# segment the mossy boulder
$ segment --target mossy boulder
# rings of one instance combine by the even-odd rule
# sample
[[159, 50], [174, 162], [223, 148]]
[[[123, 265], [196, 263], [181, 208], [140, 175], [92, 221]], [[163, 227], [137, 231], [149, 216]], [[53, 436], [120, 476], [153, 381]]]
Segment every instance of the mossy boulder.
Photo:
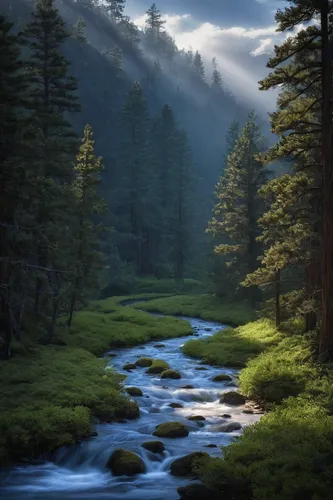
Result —
[[139, 397], [143, 396], [143, 393], [141, 389], [136, 387], [129, 387], [125, 389], [128, 394], [133, 397]]
[[136, 364], [137, 367], [150, 367], [153, 363], [153, 359], [151, 358], [141, 358], [137, 360], [135, 364]]
[[132, 452], [128, 450], [122, 449], [116, 449], [112, 454], [109, 459], [107, 463], [107, 468], [110, 469], [115, 476], [132, 476], [144, 473], [146, 469], [143, 460], [139, 456]]
[[221, 404], [225, 404], [231, 406], [237, 406], [245, 404], [246, 400], [244, 396], [239, 393], [235, 391], [229, 391], [231, 392], [224, 393], [221, 397], [220, 402]]
[[159, 454], [163, 453], [165, 449], [164, 444], [160, 441], [150, 441], [142, 444], [142, 447], [153, 453]]
[[132, 363], [128, 363], [123, 366], [123, 370], [129, 371], [135, 369], [137, 369], [138, 368], [136, 364]]
[[197, 477], [194, 471], [194, 467], [200, 459], [207, 458], [210, 456], [206, 453], [202, 452], [195, 452], [180, 458], [176, 459], [171, 465], [170, 471], [172, 475], [177, 476], [188, 476]]
[[217, 382], [232, 381], [232, 377], [229, 375], [225, 374], [221, 373], [223, 374], [216, 375], [216, 376], [212, 378], [212, 381]]
[[177, 492], [182, 500], [219, 500], [221, 497], [208, 488], [202, 484], [191, 484], [184, 487], [177, 488]]
[[169, 404], [169, 408], [170, 407], [174, 409], [178, 409], [183, 408], [183, 405], [179, 403], [173, 402]]
[[181, 376], [180, 372], [175, 370], [170, 369], [163, 371], [161, 374], [161, 379], [180, 379], [181, 377]]
[[204, 421], [206, 420], [205, 417], [204, 417], [200, 415], [195, 415], [197, 416], [192, 416], [188, 417], [188, 420], [193, 421]]
[[136, 402], [132, 401], [127, 401], [129, 402], [125, 405], [124, 405], [122, 409], [117, 412], [117, 417], [121, 418], [134, 419], [138, 418], [140, 415], [140, 411], [139, 407]]
[[155, 436], [163, 438], [174, 438], [187, 437], [189, 433], [189, 430], [183, 423], [179, 422], [166, 422], [168, 423], [163, 423], [157, 426], [153, 434]]
[[162, 360], [153, 360], [153, 361], [150, 367], [148, 368], [147, 373], [150, 374], [160, 374], [166, 370], [168, 370], [170, 367], [168, 363]]
[[209, 369], [203, 366], [199, 366], [195, 368], [195, 370], [200, 371], [206, 371]]

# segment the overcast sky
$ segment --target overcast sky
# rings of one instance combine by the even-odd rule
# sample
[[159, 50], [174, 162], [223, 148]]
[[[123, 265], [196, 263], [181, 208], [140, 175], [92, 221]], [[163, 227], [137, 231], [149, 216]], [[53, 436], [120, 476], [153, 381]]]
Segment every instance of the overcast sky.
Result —
[[[284, 35], [275, 31], [274, 15], [278, 7], [283, 8], [286, 3], [282, 0], [158, 0], [156, 4], [163, 14], [167, 22], [165, 27], [174, 38], [178, 47], [187, 49], [191, 46], [194, 50], [198, 49], [204, 57], [207, 69], [211, 67], [210, 63], [213, 57], [217, 58], [220, 70], [227, 84], [235, 95], [252, 103], [262, 111], [270, 111], [274, 109], [276, 97], [274, 92], [259, 92], [258, 87], [258, 81], [267, 74], [266, 63], [269, 56], [272, 52], [274, 45], [282, 40]], [[139, 24], [144, 24], [144, 13], [150, 6], [153, 0], [127, 0], [127, 13]]]

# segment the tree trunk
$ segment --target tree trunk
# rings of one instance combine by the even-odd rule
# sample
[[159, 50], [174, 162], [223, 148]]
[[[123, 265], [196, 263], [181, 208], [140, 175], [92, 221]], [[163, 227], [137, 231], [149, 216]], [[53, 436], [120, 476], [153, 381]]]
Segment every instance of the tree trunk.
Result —
[[[71, 327], [73, 316], [74, 311], [75, 307], [76, 299], [76, 289], [73, 292], [71, 302], [69, 315], [68, 322], [68, 330], [70, 333]], [[78, 286], [78, 284], [76, 284], [76, 288]]]
[[332, 61], [330, 55], [330, 50], [328, 26], [329, 3], [328, 0], [322, 0], [321, 17], [322, 47], [322, 114], [321, 118], [322, 124], [322, 242], [321, 263], [322, 267], [321, 271], [322, 277], [322, 321], [319, 351], [322, 357], [328, 360], [333, 358], [333, 178], [332, 155], [332, 115], [331, 110], [332, 88]]
[[[317, 274], [317, 264], [315, 260], [311, 259], [306, 269], [306, 298], [311, 300], [315, 298], [315, 296], [317, 289], [317, 281], [318, 283]], [[305, 332], [307, 332], [316, 329], [317, 319], [317, 315], [314, 309], [313, 311], [306, 312], [305, 319], [306, 324], [305, 328]]]
[[279, 327], [281, 323], [281, 314], [280, 301], [281, 287], [280, 274], [280, 270], [277, 270], [276, 274], [275, 275], [275, 308], [276, 326]]

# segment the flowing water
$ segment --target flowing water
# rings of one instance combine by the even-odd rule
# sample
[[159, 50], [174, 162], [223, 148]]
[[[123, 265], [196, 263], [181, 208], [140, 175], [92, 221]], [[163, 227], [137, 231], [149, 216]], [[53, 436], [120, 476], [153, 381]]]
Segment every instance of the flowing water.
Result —
[[[196, 360], [185, 356], [180, 348], [190, 337], [185, 337], [163, 341], [164, 348], [155, 347], [156, 342], [128, 349], [112, 350], [117, 355], [109, 362], [118, 371], [123, 373], [122, 367], [127, 363], [135, 362], [140, 356], [162, 359], [168, 362], [170, 367], [181, 372], [182, 378], [178, 380], [160, 379], [159, 375], [148, 375], [145, 368], [139, 368], [127, 373], [126, 386], [140, 387], [143, 392], [143, 397], [134, 398], [140, 406], [140, 419], [123, 423], [101, 424], [96, 426], [97, 436], [78, 445], [60, 449], [56, 454], [53, 462], [43, 464], [19, 466], [4, 474], [1, 495], [2, 500], [103, 500], [179, 500], [177, 488], [189, 483], [189, 479], [173, 477], [169, 472], [172, 461], [193, 451], [206, 451], [212, 456], [221, 456], [221, 446], [229, 444], [242, 430], [230, 433], [223, 432], [223, 427], [226, 423], [235, 422], [239, 423], [244, 427], [257, 421], [260, 415], [243, 413], [244, 407], [231, 407], [219, 403], [220, 395], [237, 387], [236, 370], [213, 367], [202, 365]], [[146, 466], [146, 473], [133, 478], [123, 477], [114, 477], [106, 468], [106, 463], [112, 452], [119, 447], [133, 451], [142, 457]], [[170, 421], [184, 422], [190, 430], [189, 437], [174, 439], [166, 439], [155, 438], [151, 435], [158, 424]], [[183, 318], [190, 322], [197, 337], [206, 337], [226, 327], [220, 324], [193, 318]], [[153, 440], [162, 440], [165, 446], [164, 455], [156, 455], [144, 449], [140, 444]], [[212, 378], [221, 372], [233, 376], [233, 382], [213, 382]], [[203, 422], [188, 421], [187, 417], [201, 414], [207, 420]], [[173, 402], [182, 404], [184, 408], [174, 409], [168, 405]], [[228, 414], [231, 418], [223, 418], [222, 414]], [[181, 388], [189, 385], [194, 388], [190, 389]], [[197, 370], [198, 366], [207, 370]], [[216, 444], [217, 448], [207, 447]]]

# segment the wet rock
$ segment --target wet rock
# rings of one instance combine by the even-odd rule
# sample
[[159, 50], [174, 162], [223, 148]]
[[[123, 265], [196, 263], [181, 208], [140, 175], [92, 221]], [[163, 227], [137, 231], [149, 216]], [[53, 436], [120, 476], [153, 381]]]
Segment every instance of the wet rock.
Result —
[[137, 369], [137, 365], [133, 363], [128, 363], [123, 366], [123, 370], [129, 371], [135, 369]]
[[215, 444], [209, 444], [205, 446], [208, 448], [217, 448], [217, 445]]
[[181, 376], [180, 372], [175, 370], [170, 369], [163, 371], [161, 374], [161, 379], [180, 379], [181, 377]]
[[195, 421], [204, 421], [206, 420], [205, 417], [198, 415], [196, 416], [192, 416], [188, 417], [188, 420]]
[[183, 423], [179, 422], [166, 422], [168, 423], [163, 423], [157, 426], [153, 434], [155, 436], [163, 438], [174, 438], [187, 437], [189, 433], [189, 430]]
[[176, 409], [183, 408], [183, 405], [182, 404], [173, 402], [174, 403], [170, 403], [169, 406], [172, 408]]
[[241, 413], [248, 414], [254, 414], [254, 410], [250, 409], [245, 409], [241, 411], [243, 412]]
[[128, 422], [126, 419], [118, 419], [116, 422], [116, 423], [125, 424]]
[[154, 406], [150, 408], [149, 413], [160, 413], [161, 410], [157, 407]]
[[129, 387], [125, 389], [126, 391], [130, 396], [137, 397], [143, 396], [143, 393], [141, 389], [136, 387]]
[[208, 332], [212, 331], [212, 328], [205, 328], [204, 331]]
[[118, 449], [113, 452], [109, 459], [107, 463], [107, 468], [110, 469], [115, 476], [122, 476], [120, 475], [132, 476], [144, 473], [146, 469], [143, 460], [139, 456], [132, 452], [128, 450], [122, 449]]
[[219, 427], [219, 432], [231, 433], [232, 432], [236, 431], [241, 430], [242, 427], [240, 423], [234, 422], [230, 422], [230, 423], [220, 426]]
[[179, 495], [182, 500], [218, 500], [218, 496], [203, 484], [192, 484], [187, 486], [178, 488], [177, 491]]
[[221, 404], [226, 404], [232, 406], [237, 406], [245, 404], [246, 400], [244, 396], [239, 393], [235, 391], [231, 391], [231, 392], [224, 393], [221, 398], [220, 401]]
[[98, 432], [96, 431], [91, 431], [88, 436], [89, 438], [98, 437]]
[[203, 366], [199, 366], [195, 368], [195, 370], [200, 371], [206, 371], [209, 369]]
[[124, 412], [124, 416], [129, 419], [135, 419], [139, 417], [140, 415], [140, 411], [139, 407], [136, 402], [132, 401], [130, 401]]
[[229, 414], [222, 414], [221, 417], [226, 419], [231, 418], [233, 417]]
[[162, 360], [153, 360], [153, 362], [146, 372], [149, 374], [160, 374], [166, 370], [167, 370], [170, 368], [168, 363]]
[[165, 348], [165, 344], [156, 344], [155, 343], [154, 348]]
[[224, 374], [223, 373], [218, 375], [217, 375], [212, 378], [212, 381], [217, 382], [232, 381], [232, 377], [230, 375]]
[[202, 452], [195, 452], [180, 458], [176, 459], [171, 465], [170, 471], [172, 475], [181, 477], [188, 476], [196, 477], [194, 470], [193, 471], [194, 467], [198, 461], [203, 458], [207, 458], [210, 456], [206, 453]]
[[109, 353], [108, 352], [107, 357], [112, 358], [116, 357], [118, 355], [115, 353]]
[[165, 450], [164, 444], [160, 441], [150, 441], [142, 444], [142, 447], [153, 453], [160, 454], [164, 452]]
[[139, 349], [144, 350], [145, 348], [145, 346], [140, 346]]
[[195, 387], [191, 385], [184, 385], [186, 386], [182, 386], [181, 389], [195, 389]]
[[135, 364], [139, 367], [150, 367], [153, 363], [153, 359], [151, 358], [141, 358], [137, 360]]

